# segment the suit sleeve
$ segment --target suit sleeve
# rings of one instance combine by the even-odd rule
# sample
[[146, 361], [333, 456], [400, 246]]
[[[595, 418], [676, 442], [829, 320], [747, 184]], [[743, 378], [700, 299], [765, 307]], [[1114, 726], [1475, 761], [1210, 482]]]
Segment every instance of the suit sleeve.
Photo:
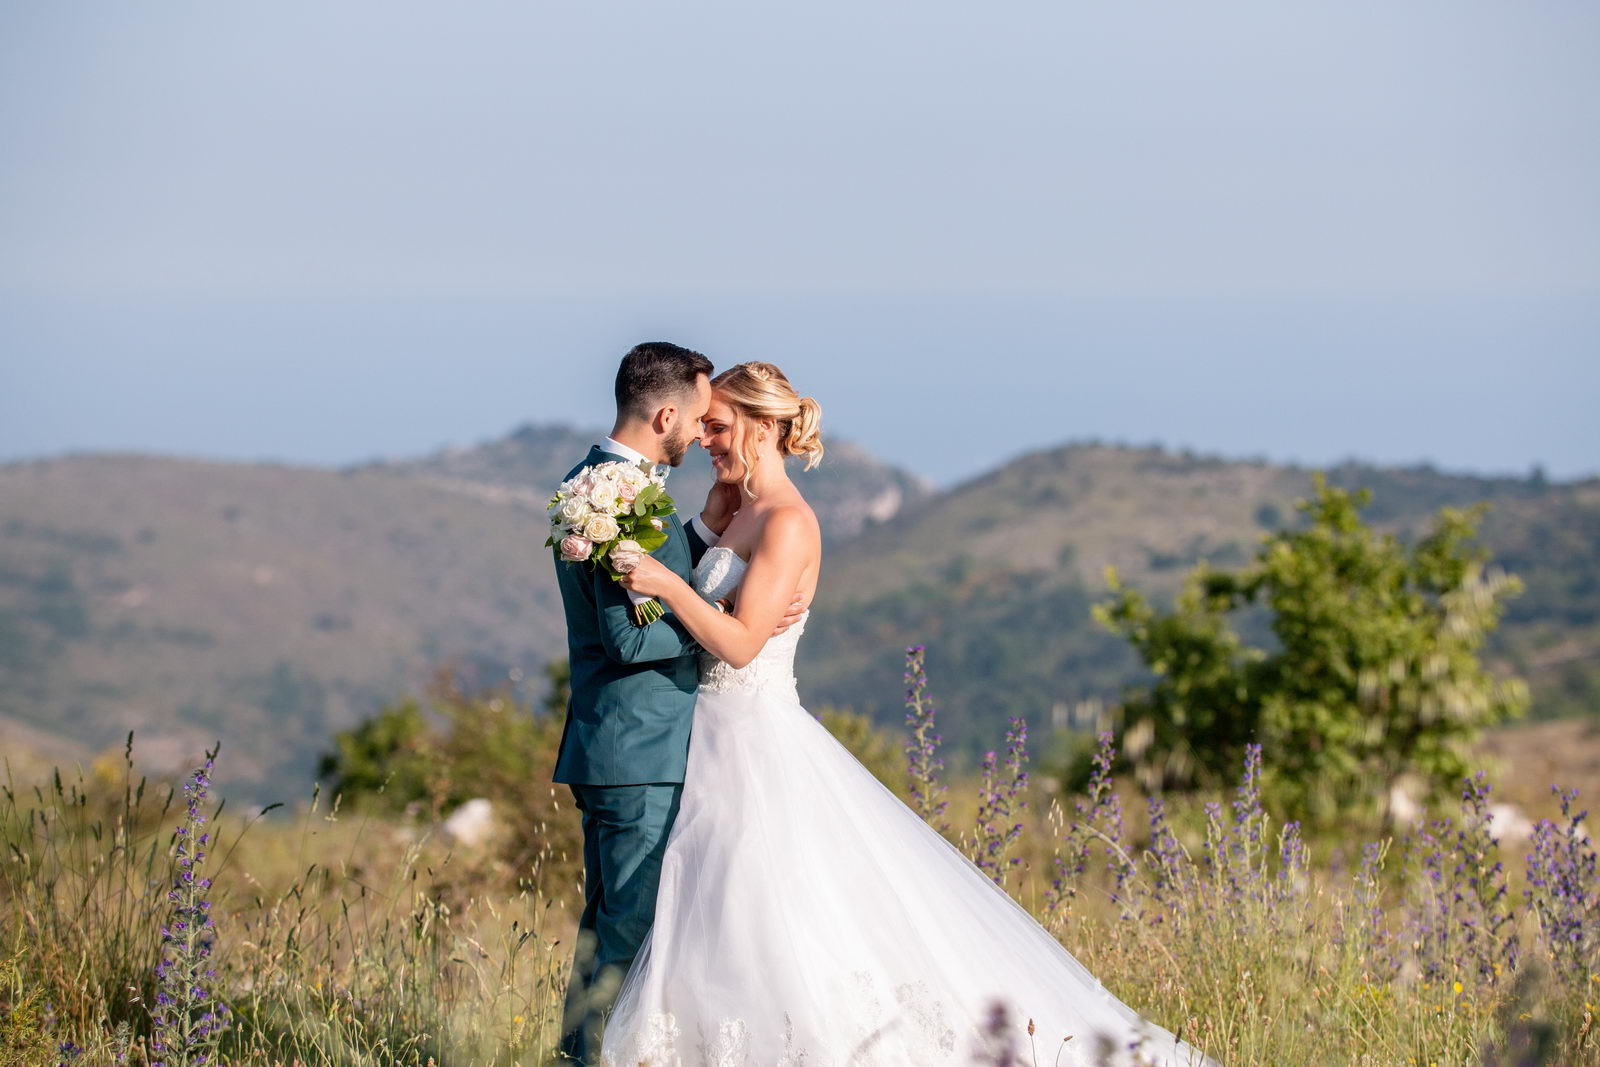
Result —
[[634, 624], [627, 591], [598, 564], [586, 567], [593, 592], [602, 643], [609, 658], [625, 665], [678, 658], [701, 651], [701, 647], [673, 614], [669, 613], [650, 625], [641, 627]]
[[691, 565], [697, 566], [709, 546], [699, 533], [697, 522], [692, 521], [682, 526], [690, 555]]

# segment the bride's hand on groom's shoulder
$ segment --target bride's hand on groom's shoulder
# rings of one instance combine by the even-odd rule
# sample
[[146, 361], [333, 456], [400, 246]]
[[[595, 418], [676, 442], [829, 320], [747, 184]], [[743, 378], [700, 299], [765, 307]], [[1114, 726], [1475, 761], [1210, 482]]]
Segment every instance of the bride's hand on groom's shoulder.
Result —
[[739, 487], [735, 484], [715, 482], [708, 495], [705, 507], [700, 516], [702, 522], [720, 537], [726, 530], [740, 506], [741, 498]]
[[641, 554], [628, 572], [620, 577], [619, 582], [625, 587], [644, 596], [661, 597], [670, 592], [677, 586], [682, 585], [682, 579], [652, 556], [648, 554]]

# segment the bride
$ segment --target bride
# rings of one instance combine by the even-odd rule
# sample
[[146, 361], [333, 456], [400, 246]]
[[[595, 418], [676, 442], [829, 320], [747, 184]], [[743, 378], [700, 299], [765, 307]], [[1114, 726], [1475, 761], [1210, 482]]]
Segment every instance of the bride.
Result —
[[636, 592], [659, 597], [704, 648], [686, 778], [661, 867], [654, 925], [625, 979], [603, 1037], [602, 1063], [611, 1067], [921, 1066], [972, 1063], [975, 1042], [1001, 1024], [1024, 1051], [1032, 1043], [1041, 1064], [1215, 1064], [1118, 1001], [1008, 894], [877, 781], [798, 701], [792, 662], [806, 619], [768, 640], [798, 587], [809, 604], [821, 567], [818, 520], [784, 470], [786, 456], [805, 456], [807, 470], [823, 456], [817, 401], [798, 396], [778, 367], [751, 361], [716, 376], [701, 438], [721, 484], [739, 486], [742, 505], [721, 539], [699, 562], [693, 587], [647, 555], [621, 580]]

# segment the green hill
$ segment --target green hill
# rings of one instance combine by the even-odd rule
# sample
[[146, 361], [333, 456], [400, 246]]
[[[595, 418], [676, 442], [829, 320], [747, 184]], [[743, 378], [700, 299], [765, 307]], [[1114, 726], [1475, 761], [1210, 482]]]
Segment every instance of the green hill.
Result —
[[[231, 745], [234, 781], [252, 798], [277, 799], [301, 788], [331, 733], [364, 717], [382, 702], [423, 686], [435, 666], [447, 661], [484, 684], [514, 677], [537, 689], [545, 662], [565, 654], [565, 636], [548, 549], [544, 504], [561, 475], [602, 435], [565, 428], [526, 426], [504, 438], [427, 457], [338, 470], [130, 455], [80, 455], [0, 465], [0, 737], [19, 737], [25, 726], [93, 749], [118, 743], [135, 728], [141, 753], [155, 764], [184, 762], [219, 735]], [[832, 541], [928, 492], [921, 482], [841, 443], [827, 474], [807, 475]], [[686, 509], [703, 498], [711, 477], [700, 449], [671, 482]]]
[[[234, 790], [245, 800], [279, 800], [302, 789], [327, 738], [400, 693], [417, 691], [442, 662], [485, 684], [513, 677], [538, 697], [544, 662], [564, 654], [564, 633], [546, 549], [543, 505], [552, 484], [598, 435], [564, 428], [527, 426], [476, 447], [340, 470], [126, 455], [78, 455], [0, 465], [0, 737], [58, 738], [78, 752], [119, 744], [133, 728], [145, 759], [181, 765], [217, 736], [230, 746]], [[822, 587], [801, 653], [802, 693], [811, 705], [842, 704], [899, 722], [902, 646], [925, 642], [946, 738], [970, 748], [997, 740], [1006, 714], [1026, 714], [1036, 729], [1079, 721], [1078, 702], [1110, 702], [1141, 670], [1131, 653], [1089, 621], [1106, 563], [1158, 596], [1170, 595], [1193, 562], [1240, 563], [1264, 531], [1294, 519], [1293, 500], [1310, 489], [1306, 469], [1117, 447], [1076, 445], [1023, 457], [943, 494], [845, 444], [830, 445], [828, 463], [800, 481], [823, 515], [828, 549]], [[1564, 484], [1349, 465], [1331, 471], [1335, 483], [1374, 487], [1373, 521], [1406, 534], [1421, 527], [1438, 505], [1492, 501], [1483, 541], [1528, 584], [1492, 649], [1496, 664], [1529, 677], [1541, 716], [1600, 710], [1600, 480]], [[698, 449], [669, 484], [687, 509], [710, 480]]]
[[[503, 492], [542, 508], [550, 492], [575, 462], [605, 435], [603, 431], [529, 425], [522, 426], [506, 437], [471, 448], [450, 449], [416, 460], [374, 464], [369, 468], [414, 475], [442, 487], [478, 494]], [[832, 544], [854, 536], [870, 523], [889, 519], [902, 508], [932, 496], [933, 488], [918, 477], [886, 465], [855, 444], [829, 439], [825, 463], [809, 472], [794, 471], [821, 523], [825, 538]], [[697, 511], [712, 485], [712, 472], [706, 452], [691, 446], [681, 466], [670, 473], [669, 489], [685, 512]]]
[[[1082, 723], [1095, 706], [1109, 704], [1143, 672], [1128, 648], [1093, 624], [1088, 607], [1104, 595], [1104, 567], [1114, 564], [1125, 579], [1167, 601], [1197, 561], [1232, 567], [1248, 559], [1262, 534], [1298, 519], [1293, 503], [1311, 489], [1308, 469], [1145, 449], [1076, 444], [1023, 457], [869, 529], [830, 556], [819, 596], [821, 610], [801, 649], [803, 691], [811, 702], [847, 704], [887, 721], [899, 721], [900, 647], [924, 642], [947, 739], [970, 748], [997, 742], [1005, 715], [1026, 715], [1035, 727]], [[1496, 667], [1524, 674], [1534, 689], [1536, 716], [1600, 712], [1600, 479], [1554, 486], [1538, 478], [1493, 478], [1446, 474], [1428, 467], [1396, 469], [1350, 463], [1328, 470], [1333, 484], [1374, 489], [1368, 520], [1405, 538], [1421, 530], [1440, 506], [1492, 502], [1480, 538], [1501, 565], [1523, 577], [1528, 592], [1514, 603], [1490, 651]]]
[[539, 555], [545, 520], [541, 512], [380, 471], [344, 472], [132, 456], [79, 456], [0, 467], [0, 714], [104, 746], [136, 728], [147, 759], [186, 758], [213, 736], [229, 739], [238, 778], [258, 785], [305, 780], [312, 752], [335, 730], [370, 712], [375, 703], [416, 685], [434, 660], [460, 656], [484, 665], [541, 664], [561, 645], [562, 633], [547, 562]]

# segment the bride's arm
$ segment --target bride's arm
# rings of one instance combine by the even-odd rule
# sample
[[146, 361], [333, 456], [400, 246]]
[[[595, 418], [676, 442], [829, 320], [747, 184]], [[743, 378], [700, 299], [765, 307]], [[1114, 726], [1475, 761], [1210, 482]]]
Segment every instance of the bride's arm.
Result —
[[798, 508], [777, 508], [767, 518], [740, 587], [734, 614], [725, 614], [706, 601], [687, 583], [651, 557], [646, 556], [634, 570], [621, 579], [623, 585], [644, 594], [659, 597], [708, 653], [738, 669], [747, 665], [756, 657], [788, 610], [807, 562], [813, 535], [809, 522]]

